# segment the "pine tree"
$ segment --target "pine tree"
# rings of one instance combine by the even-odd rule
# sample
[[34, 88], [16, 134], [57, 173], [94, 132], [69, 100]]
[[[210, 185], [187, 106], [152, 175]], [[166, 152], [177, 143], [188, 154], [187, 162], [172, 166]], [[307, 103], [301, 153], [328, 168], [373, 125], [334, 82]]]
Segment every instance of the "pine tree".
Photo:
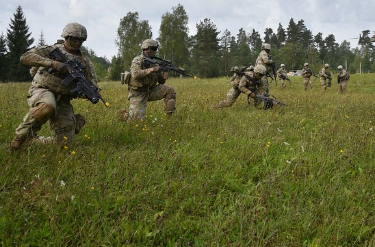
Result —
[[8, 62], [7, 61], [7, 51], [6, 40], [4, 34], [2, 33], [0, 37], [0, 81], [5, 81], [6, 79], [6, 74]]
[[41, 31], [38, 42], [38, 46], [43, 46], [47, 45], [46, 41], [45, 40], [43, 30], [41, 30]]
[[26, 81], [30, 80], [29, 68], [23, 65], [19, 62], [20, 56], [24, 53], [29, 50], [35, 39], [30, 38], [31, 34], [28, 27], [26, 23], [26, 19], [23, 14], [21, 6], [18, 6], [14, 18], [9, 25], [10, 29], [7, 29], [7, 43], [9, 50], [8, 56], [9, 60], [8, 72], [7, 73], [7, 78], [12, 81]]
[[219, 59], [220, 55], [219, 50], [220, 50], [218, 34], [221, 33], [217, 29], [215, 25], [208, 19], [206, 18], [202, 21], [196, 25], [197, 33], [194, 37], [194, 46], [192, 50], [192, 59], [195, 72], [201, 77], [211, 78], [219, 75], [219, 70], [220, 66]]

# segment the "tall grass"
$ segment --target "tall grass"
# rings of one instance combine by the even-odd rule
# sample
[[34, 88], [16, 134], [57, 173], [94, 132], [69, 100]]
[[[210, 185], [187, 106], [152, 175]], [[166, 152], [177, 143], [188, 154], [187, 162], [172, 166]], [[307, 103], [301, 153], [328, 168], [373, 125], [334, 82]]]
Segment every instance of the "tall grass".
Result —
[[[207, 79], [170, 79], [167, 83], [173, 86], [177, 93], [177, 113], [170, 119], [164, 119], [162, 101], [148, 103], [147, 116], [142, 122], [119, 122], [119, 108], [128, 107], [127, 89], [118, 82], [101, 82], [102, 96], [112, 104], [108, 110], [101, 102], [95, 105], [83, 100], [73, 100], [75, 112], [86, 116], [87, 123], [73, 144], [60, 148], [53, 146], [27, 145], [19, 152], [14, 154], [7, 151], [15, 129], [29, 109], [25, 100], [29, 83], [16, 83], [0, 84], [0, 103], [1, 107], [0, 130], [1, 149], [0, 200], [0, 237], [2, 246], [375, 246], [374, 186], [375, 165], [374, 114], [375, 75], [371, 74], [351, 75], [347, 95], [339, 94], [336, 82], [323, 94], [318, 80], [314, 81], [314, 89], [304, 91], [301, 77], [294, 77], [284, 90], [272, 83], [270, 91], [277, 99], [286, 103], [289, 107], [276, 107], [270, 110], [260, 110], [248, 105], [245, 95], [241, 95], [232, 108], [214, 109], [214, 105], [225, 97], [230, 87], [229, 78]], [[39, 134], [49, 135], [47, 124]]]

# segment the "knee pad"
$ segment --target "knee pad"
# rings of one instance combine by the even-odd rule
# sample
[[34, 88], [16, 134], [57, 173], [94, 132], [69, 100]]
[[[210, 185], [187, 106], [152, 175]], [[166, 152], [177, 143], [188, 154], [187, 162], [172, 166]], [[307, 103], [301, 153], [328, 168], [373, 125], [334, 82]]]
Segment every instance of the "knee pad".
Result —
[[39, 122], [46, 122], [53, 114], [55, 110], [51, 105], [44, 103], [42, 103], [30, 109], [30, 112], [33, 117]]
[[170, 99], [166, 102], [165, 111], [167, 113], [173, 113], [175, 111], [175, 107], [176, 103], [175, 99]]

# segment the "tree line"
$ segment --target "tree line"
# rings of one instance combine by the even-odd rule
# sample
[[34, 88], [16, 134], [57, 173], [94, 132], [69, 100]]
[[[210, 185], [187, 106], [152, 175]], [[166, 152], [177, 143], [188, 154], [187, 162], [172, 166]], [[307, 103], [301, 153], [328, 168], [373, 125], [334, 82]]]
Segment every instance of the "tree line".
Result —
[[[307, 28], [303, 20], [295, 21], [292, 17], [285, 29], [280, 22], [276, 31], [271, 28], [265, 28], [262, 39], [260, 33], [253, 29], [248, 33], [241, 27], [235, 37], [226, 29], [222, 33], [208, 17], [196, 24], [196, 35], [189, 35], [188, 23], [189, 19], [184, 7], [180, 3], [162, 16], [157, 39], [160, 45], [158, 56], [170, 60], [177, 66], [185, 68], [188, 72], [202, 78], [209, 78], [229, 75], [230, 68], [234, 66], [249, 66], [254, 64], [264, 42], [271, 44], [271, 53], [278, 66], [282, 63], [286, 65], [287, 70], [297, 70], [302, 69], [304, 63], [308, 62], [315, 73], [327, 62], [334, 70], [340, 64], [351, 73], [368, 73], [375, 72], [375, 52], [374, 45], [370, 41], [371, 34], [370, 30], [364, 30], [359, 37], [356, 49], [351, 47], [351, 43], [345, 40], [339, 45], [332, 33], [325, 37], [320, 32], [315, 35]], [[123, 71], [129, 70], [132, 59], [141, 53], [140, 44], [146, 39], [154, 37], [148, 20], [140, 20], [138, 12], [129, 12], [120, 21], [115, 42], [118, 48], [117, 55], [113, 56], [110, 61], [105, 57], [97, 57], [94, 51], [84, 46], [94, 64], [99, 80], [120, 80], [120, 76]], [[0, 81], [30, 81], [30, 76], [27, 68], [19, 63], [19, 57], [25, 52], [33, 47], [34, 40], [29, 30], [20, 5], [16, 11], [7, 31], [7, 35], [0, 35]], [[42, 31], [36, 46], [45, 45]]]

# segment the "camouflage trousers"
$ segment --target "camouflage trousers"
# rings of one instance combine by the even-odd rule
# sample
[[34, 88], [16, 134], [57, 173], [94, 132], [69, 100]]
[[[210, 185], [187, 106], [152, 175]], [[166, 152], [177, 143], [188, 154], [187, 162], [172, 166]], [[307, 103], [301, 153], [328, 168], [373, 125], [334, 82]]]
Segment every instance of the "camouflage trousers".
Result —
[[310, 89], [312, 89], [312, 82], [309, 76], [308, 78], [304, 78], [304, 88], [306, 91], [309, 85]]
[[133, 89], [130, 89], [128, 99], [130, 101], [129, 112], [125, 116], [125, 120], [138, 120], [143, 119], [146, 115], [146, 109], [148, 101], [155, 101], [159, 100], [164, 99], [165, 108], [164, 109], [164, 113], [171, 115], [177, 109], [175, 108], [176, 102], [176, 94], [172, 86], [167, 85], [163, 84], [159, 84], [151, 88], [147, 91], [141, 91]]
[[233, 105], [239, 96], [240, 96], [241, 92], [240, 90], [235, 88], [232, 88], [228, 91], [226, 100], [220, 101], [217, 105], [218, 109], [219, 108], [229, 107]]
[[342, 93], [346, 93], [347, 91], [347, 82], [346, 80], [342, 80], [341, 82], [340, 80], [339, 87], [339, 92]]
[[[57, 95], [49, 90], [44, 88], [40, 88], [30, 87], [28, 97], [28, 103], [30, 110], [23, 119], [23, 121], [16, 129], [16, 135], [23, 139], [27, 140], [37, 137], [37, 133], [48, 120], [49, 120], [51, 136], [47, 137], [39, 137], [35, 140], [44, 144], [59, 143], [73, 142], [76, 136], [85, 123], [85, 119], [79, 114], [74, 115], [73, 107], [70, 102], [71, 98], [62, 97]], [[47, 115], [46, 118], [35, 117], [35, 111], [41, 104], [48, 105], [51, 109], [55, 109], [51, 116]]]
[[260, 85], [258, 87], [258, 93], [260, 94], [264, 94], [265, 92], [269, 93], [269, 84], [267, 75], [265, 75], [261, 77], [260, 81]]
[[327, 87], [326, 79], [321, 77], [320, 80], [322, 87], [323, 92], [325, 92]]
[[[238, 89], [234, 88], [232, 88], [228, 91], [226, 100], [221, 101], [215, 106], [218, 108], [231, 107], [235, 102], [242, 92]], [[256, 98], [256, 96], [253, 100], [253, 103], [256, 108], [261, 102]], [[260, 94], [260, 92], [254, 89], [250, 90], [252, 91], [256, 94]], [[246, 93], [245, 95], [247, 96]]]

